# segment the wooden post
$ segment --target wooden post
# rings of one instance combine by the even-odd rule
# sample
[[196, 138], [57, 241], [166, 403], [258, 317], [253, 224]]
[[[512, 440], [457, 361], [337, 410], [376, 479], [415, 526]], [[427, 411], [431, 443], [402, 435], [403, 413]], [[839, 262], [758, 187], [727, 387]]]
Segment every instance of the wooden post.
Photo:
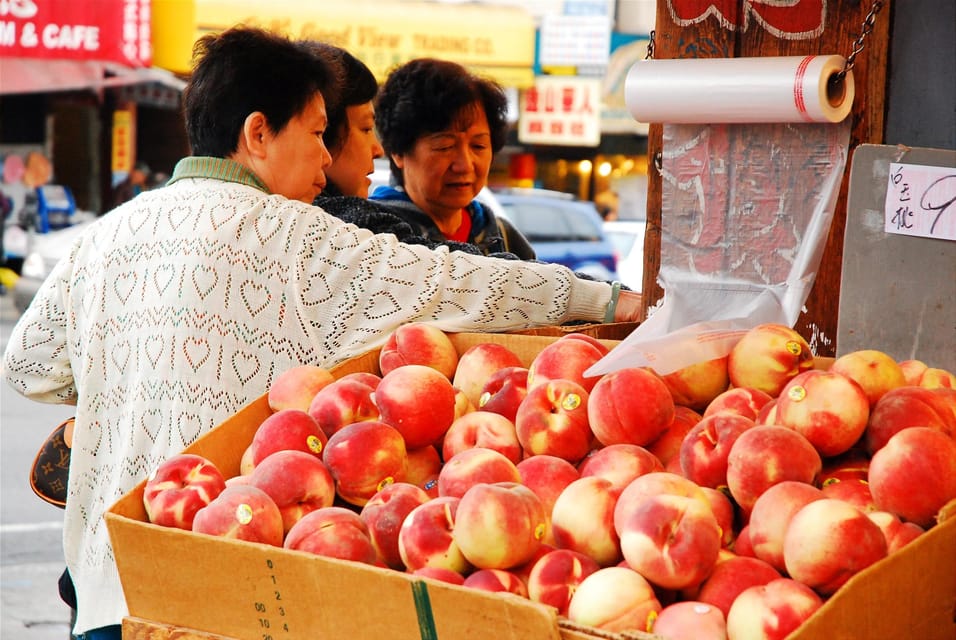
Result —
[[[654, 59], [752, 57], [838, 54], [849, 57], [863, 29], [865, 21], [872, 8], [872, 0], [847, 1], [835, 0], [799, 0], [789, 6], [755, 0], [658, 0]], [[848, 181], [853, 150], [861, 143], [881, 143], [883, 139], [891, 1], [885, 0], [854, 63], [855, 98], [850, 116], [853, 120], [849, 155], [827, 243], [814, 284], [795, 329], [808, 340], [817, 355], [831, 356], [835, 355], [840, 292]], [[662, 149], [662, 124], [651, 124], [648, 138], [649, 175], [647, 231], [645, 241], [645, 268], [643, 290], [645, 314], [664, 295], [656, 279], [660, 268], [661, 238], [662, 183], [655, 161]]]

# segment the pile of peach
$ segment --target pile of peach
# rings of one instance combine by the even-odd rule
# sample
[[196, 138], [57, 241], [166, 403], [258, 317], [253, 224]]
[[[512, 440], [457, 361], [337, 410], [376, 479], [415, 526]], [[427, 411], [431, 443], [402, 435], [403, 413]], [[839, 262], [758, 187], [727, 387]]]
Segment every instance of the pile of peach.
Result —
[[151, 522], [376, 565], [478, 589], [507, 592], [551, 605], [573, 622], [610, 631], [652, 631], [671, 640], [785, 638], [855, 574], [903, 546], [934, 525], [941, 508], [956, 497], [956, 376], [916, 361], [897, 362], [881, 351], [863, 350], [841, 356], [826, 370], [817, 368], [808, 344], [791, 328], [767, 323], [748, 331], [728, 356], [661, 375], [648, 368], [630, 368], [587, 379], [582, 373], [608, 352], [603, 342], [573, 333], [551, 342], [527, 365], [502, 343], [482, 343], [459, 354], [446, 334], [428, 325], [414, 322], [397, 330], [379, 352], [380, 374], [356, 373], [336, 379], [325, 369], [305, 365], [282, 373], [267, 391], [272, 414], [259, 427], [241, 462], [241, 475], [226, 480], [209, 460], [183, 453], [163, 463], [148, 480], [144, 500]]

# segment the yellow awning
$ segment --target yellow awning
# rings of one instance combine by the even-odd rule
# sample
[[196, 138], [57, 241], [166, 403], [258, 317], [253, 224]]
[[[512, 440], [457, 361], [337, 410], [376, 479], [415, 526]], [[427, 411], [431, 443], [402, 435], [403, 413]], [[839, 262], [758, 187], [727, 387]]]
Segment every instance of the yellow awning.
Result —
[[480, 73], [487, 74], [505, 86], [525, 88], [533, 85], [535, 26], [532, 16], [520, 7], [470, 4], [466, 5], [385, 0], [318, 0], [307, 2], [282, 0], [152, 0], [153, 65], [179, 73], [188, 73], [191, 68], [192, 45], [205, 33], [220, 31], [238, 24], [253, 25], [284, 33], [296, 39], [315, 39], [342, 46], [368, 65], [381, 81], [392, 67], [417, 57], [434, 57], [455, 60]]

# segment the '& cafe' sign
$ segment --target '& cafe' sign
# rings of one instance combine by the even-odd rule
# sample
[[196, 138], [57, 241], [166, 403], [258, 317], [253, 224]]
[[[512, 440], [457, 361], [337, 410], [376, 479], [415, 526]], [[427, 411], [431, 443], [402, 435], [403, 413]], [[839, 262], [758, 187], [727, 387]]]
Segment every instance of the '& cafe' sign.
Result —
[[110, 61], [136, 67], [150, 66], [152, 58], [150, 24], [151, 0], [105, 0], [87, 1], [65, 0], [0, 0], [0, 56], [57, 59]]

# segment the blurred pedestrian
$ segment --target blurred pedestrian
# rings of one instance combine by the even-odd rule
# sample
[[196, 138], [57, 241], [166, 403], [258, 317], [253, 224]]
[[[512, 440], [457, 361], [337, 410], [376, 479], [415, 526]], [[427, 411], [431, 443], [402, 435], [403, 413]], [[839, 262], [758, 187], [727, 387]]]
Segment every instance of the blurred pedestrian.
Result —
[[92, 222], [54, 269], [12, 331], [4, 357], [3, 374], [15, 390], [37, 401], [77, 405], [63, 535], [66, 561], [76, 589], [77, 615], [74, 630], [83, 640], [119, 640], [127, 610], [103, 516], [107, 509], [163, 462], [266, 391], [278, 374], [301, 363], [327, 367], [381, 345], [403, 323], [422, 320], [446, 331], [499, 331], [580, 320], [639, 320], [642, 300], [607, 283], [582, 280], [563, 266], [492, 258], [404, 244], [390, 234], [376, 234], [330, 216], [311, 203], [324, 187], [331, 157], [323, 141], [327, 120], [324, 92], [332, 99], [332, 68], [288, 39], [259, 29], [239, 27], [201, 37], [196, 46], [196, 63], [183, 95], [186, 127], [193, 155], [179, 161], [167, 186], [145, 192]]
[[507, 96], [498, 84], [473, 74], [456, 62], [431, 58], [419, 58], [406, 63], [391, 71], [376, 99], [375, 123], [387, 156], [395, 187], [379, 187], [370, 197], [399, 215], [422, 235], [435, 241], [452, 240], [476, 245], [485, 253], [507, 251], [525, 260], [535, 259], [535, 253], [527, 239], [507, 220], [498, 218], [475, 198], [487, 184], [493, 157], [505, 144], [507, 132]]
[[137, 162], [126, 177], [114, 188], [112, 205], [114, 208], [132, 199], [147, 189], [147, 181], [149, 180], [151, 173], [149, 166], [143, 162]]

